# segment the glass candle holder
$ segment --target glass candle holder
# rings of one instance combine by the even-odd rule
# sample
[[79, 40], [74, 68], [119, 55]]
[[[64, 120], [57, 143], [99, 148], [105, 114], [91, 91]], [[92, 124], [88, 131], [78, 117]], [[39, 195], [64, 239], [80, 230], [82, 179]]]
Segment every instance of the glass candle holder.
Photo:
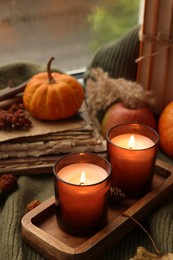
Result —
[[97, 231], [107, 224], [107, 215], [108, 207], [107, 202], [108, 196], [107, 196], [110, 185], [110, 181], [111, 165], [107, 160], [93, 153], [73, 153], [64, 156], [55, 163], [53, 171], [54, 171], [55, 199], [57, 207], [57, 219], [62, 230], [73, 235], [87, 235]]
[[138, 124], [124, 124], [115, 126], [110, 129], [107, 134], [107, 152], [108, 160], [111, 164], [112, 170], [111, 178], [111, 182], [112, 186], [118, 187], [125, 192], [127, 196], [135, 197], [144, 195], [151, 187], [152, 182], [154, 173], [155, 165], [158, 149], [159, 137], [158, 133], [153, 129], [147, 126]]

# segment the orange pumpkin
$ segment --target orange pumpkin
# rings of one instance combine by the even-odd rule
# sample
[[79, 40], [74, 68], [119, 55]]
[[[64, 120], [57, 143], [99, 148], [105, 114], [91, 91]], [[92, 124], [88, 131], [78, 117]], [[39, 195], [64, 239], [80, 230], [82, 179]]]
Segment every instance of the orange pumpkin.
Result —
[[32, 116], [42, 120], [54, 120], [65, 119], [71, 117], [75, 115], [79, 109], [84, 99], [84, 91], [80, 83], [73, 77], [69, 75], [56, 72], [51, 73], [51, 63], [54, 58], [52, 57], [49, 61], [47, 65], [47, 72], [38, 73], [31, 78], [25, 88], [23, 96], [23, 102], [25, 107], [27, 111], [29, 111]]
[[158, 130], [160, 137], [160, 146], [163, 151], [170, 157], [173, 158], [173, 101], [167, 105], [161, 114], [158, 123]]

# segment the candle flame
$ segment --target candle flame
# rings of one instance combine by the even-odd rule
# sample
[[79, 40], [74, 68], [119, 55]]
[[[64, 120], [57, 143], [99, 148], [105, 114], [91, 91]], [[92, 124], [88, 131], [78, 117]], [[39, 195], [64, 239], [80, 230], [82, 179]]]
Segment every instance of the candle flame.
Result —
[[80, 185], [84, 185], [85, 183], [85, 172], [83, 170], [80, 178]]
[[132, 150], [133, 149], [135, 144], [135, 140], [134, 135], [131, 135], [130, 139], [129, 137], [128, 148]]

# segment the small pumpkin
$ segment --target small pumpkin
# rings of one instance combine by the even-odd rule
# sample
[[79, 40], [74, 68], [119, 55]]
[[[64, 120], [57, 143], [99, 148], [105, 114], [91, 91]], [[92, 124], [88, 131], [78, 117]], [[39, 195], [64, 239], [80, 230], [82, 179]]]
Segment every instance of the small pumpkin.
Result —
[[161, 114], [159, 118], [158, 125], [158, 130], [160, 138], [160, 146], [163, 151], [170, 157], [173, 158], [173, 101], [172, 101], [165, 107]]
[[42, 72], [35, 75], [30, 79], [25, 88], [23, 96], [23, 102], [25, 107], [27, 111], [29, 111], [32, 116], [42, 120], [53, 120], [66, 119], [71, 117], [75, 115], [79, 109], [84, 99], [84, 91], [82, 85], [73, 77], [69, 75], [56, 72], [51, 72], [51, 64], [54, 58], [53, 57], [48, 61], [47, 68], [47, 72]]

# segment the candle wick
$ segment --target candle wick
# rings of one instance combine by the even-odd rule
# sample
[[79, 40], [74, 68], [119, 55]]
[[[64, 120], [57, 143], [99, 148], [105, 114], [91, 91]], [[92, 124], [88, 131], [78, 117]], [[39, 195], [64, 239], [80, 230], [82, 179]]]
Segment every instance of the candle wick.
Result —
[[130, 146], [129, 145], [129, 150], [133, 150], [134, 149]]
[[84, 185], [84, 182], [80, 182], [79, 186], [80, 185]]

